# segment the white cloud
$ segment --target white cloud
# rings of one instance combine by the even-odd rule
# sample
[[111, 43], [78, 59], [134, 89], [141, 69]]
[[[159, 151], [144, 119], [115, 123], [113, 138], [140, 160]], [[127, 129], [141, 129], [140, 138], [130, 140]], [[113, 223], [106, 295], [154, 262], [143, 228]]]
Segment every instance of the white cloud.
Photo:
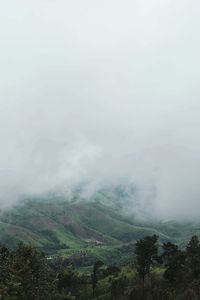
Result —
[[200, 39], [198, 30], [200, 23], [198, 13], [200, 6], [199, 1], [161, 1], [155, 0], [119, 1], [109, 0], [105, 1], [79, 0], [69, 1], [37, 0], [32, 2], [11, 0], [1, 4], [0, 17], [0, 66], [0, 134], [1, 144], [0, 151], [1, 203], [13, 201], [22, 194], [44, 192], [56, 187], [67, 186], [86, 178], [92, 180], [115, 180], [121, 177], [133, 178], [140, 186], [156, 186], [157, 192], [155, 200], [157, 213], [166, 216], [193, 216], [198, 214], [200, 189], [198, 182], [200, 165], [198, 133], [199, 129], [199, 101]]

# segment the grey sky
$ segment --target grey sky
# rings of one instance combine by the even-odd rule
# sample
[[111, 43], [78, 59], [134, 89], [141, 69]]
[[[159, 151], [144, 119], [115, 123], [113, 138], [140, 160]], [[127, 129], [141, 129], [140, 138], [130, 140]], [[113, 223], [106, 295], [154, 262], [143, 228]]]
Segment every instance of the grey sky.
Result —
[[58, 188], [62, 189], [86, 179], [92, 182], [113, 181], [126, 177], [137, 183], [141, 190], [151, 190], [151, 186], [156, 186], [155, 209], [157, 214], [168, 218], [181, 216], [198, 217], [200, 209], [200, 156], [199, 127], [200, 123], [199, 78], [200, 68], [199, 1], [173, 0], [126, 0], [122, 1], [66, 0], [49, 0], [19, 1], [9, 0], [1, 3], [0, 12], [0, 167], [0, 203], [5, 204], [14, 202], [23, 194], [31, 194], [44, 192]]

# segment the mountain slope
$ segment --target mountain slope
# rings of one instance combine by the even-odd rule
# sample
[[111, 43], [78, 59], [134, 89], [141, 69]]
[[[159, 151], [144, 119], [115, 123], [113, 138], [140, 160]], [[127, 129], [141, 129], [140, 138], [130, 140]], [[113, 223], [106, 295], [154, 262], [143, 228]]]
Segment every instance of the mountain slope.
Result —
[[131, 224], [130, 220], [123, 218], [117, 209], [109, 207], [104, 204], [95, 202], [76, 202], [58, 201], [52, 202], [44, 201], [28, 201], [1, 215], [1, 221], [0, 225], [1, 231], [0, 241], [2, 242], [14, 240], [16, 242], [21, 240], [31, 242], [40, 247], [50, 244], [56, 245], [63, 244], [70, 248], [74, 248], [84, 246], [93, 242], [109, 245], [115, 245], [133, 241], [147, 234], [159, 234], [162, 239], [171, 239], [168, 235], [163, 233], [155, 228], [135, 224]]
[[110, 192], [99, 193], [90, 201], [83, 200], [79, 197], [74, 197], [71, 202], [65, 199], [49, 198], [27, 200], [0, 215], [0, 243], [13, 247], [20, 241], [32, 244], [42, 249], [49, 254], [53, 255], [58, 253], [66, 257], [71, 257], [74, 261], [82, 259], [81, 265], [87, 261], [91, 261], [97, 259], [107, 259], [109, 262], [123, 260], [128, 254], [132, 255], [133, 243], [138, 239], [146, 235], [158, 234], [161, 241], [166, 241], [170, 240], [179, 243], [184, 243], [185, 239], [196, 233], [200, 235], [200, 226], [197, 224], [183, 224], [175, 222], [140, 222], [133, 217], [126, 217], [121, 214], [120, 202], [116, 195]]

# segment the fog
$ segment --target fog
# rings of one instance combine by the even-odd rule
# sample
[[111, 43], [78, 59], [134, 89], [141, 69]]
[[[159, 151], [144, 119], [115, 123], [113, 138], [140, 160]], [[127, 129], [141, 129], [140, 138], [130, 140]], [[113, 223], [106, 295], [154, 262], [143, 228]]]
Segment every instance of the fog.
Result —
[[[184, 218], [193, 219], [200, 217], [200, 143], [199, 139], [200, 117], [200, 92], [199, 88], [200, 68], [199, 1], [169, 0], [104, 0], [100, 1], [88, 0], [56, 0], [24, 1], [9, 0], [1, 3], [0, 16], [0, 198], [1, 208], [15, 203], [23, 197], [43, 194], [52, 191], [60, 191], [65, 194], [74, 186], [82, 182], [88, 182], [91, 191], [104, 184], [126, 181], [135, 184], [139, 191], [138, 195], [141, 205], [149, 214], [166, 219]], [[130, 199], [127, 210], [134, 212], [134, 200]]]

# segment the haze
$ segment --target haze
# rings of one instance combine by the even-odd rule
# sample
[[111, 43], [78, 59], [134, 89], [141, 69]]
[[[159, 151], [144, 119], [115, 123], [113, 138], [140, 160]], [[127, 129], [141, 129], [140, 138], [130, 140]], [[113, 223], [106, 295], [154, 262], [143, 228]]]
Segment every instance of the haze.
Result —
[[[200, 216], [200, 144], [199, 137], [200, 115], [200, 93], [199, 88], [200, 68], [199, 1], [170, 0], [104, 1], [87, 0], [83, 1], [51, 0], [19, 1], [9, 0], [1, 3], [0, 16], [0, 136], [0, 202], [2, 207], [15, 203], [23, 196], [30, 196], [56, 190], [65, 192], [78, 183], [88, 181], [92, 189], [101, 184], [123, 180], [134, 182], [140, 191], [139, 198], [144, 208], [147, 207], [150, 213], [166, 219], [181, 218], [194, 219]], [[127, 209], [134, 210], [134, 204]]]

